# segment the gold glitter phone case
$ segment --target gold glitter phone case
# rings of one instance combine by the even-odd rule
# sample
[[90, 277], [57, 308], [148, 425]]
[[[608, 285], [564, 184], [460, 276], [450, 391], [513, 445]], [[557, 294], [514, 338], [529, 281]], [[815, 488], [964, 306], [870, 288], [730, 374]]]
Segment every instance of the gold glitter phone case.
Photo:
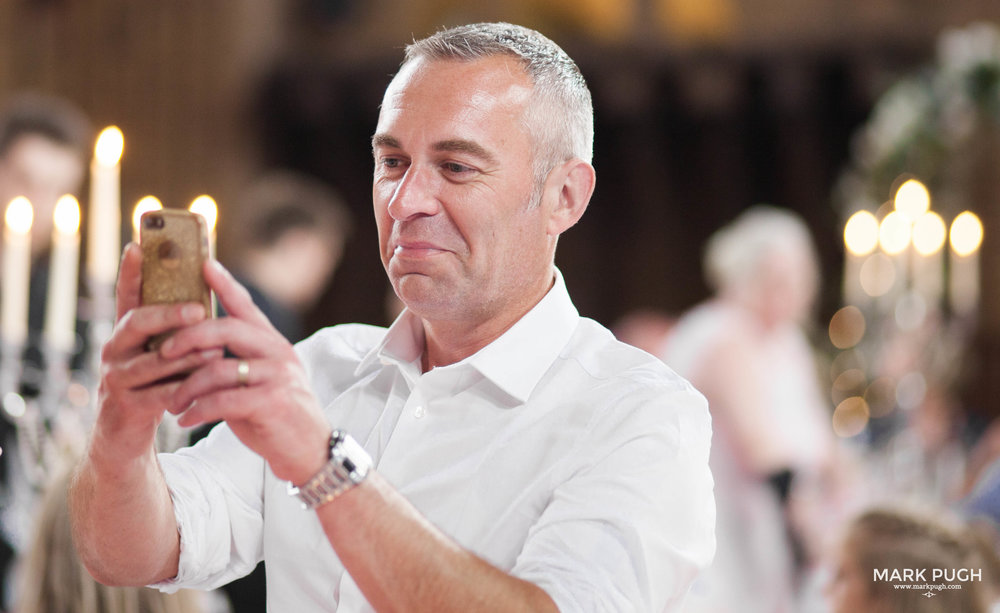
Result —
[[[164, 209], [145, 213], [140, 220], [140, 243], [142, 250], [142, 275], [141, 304], [169, 304], [187, 302], [197, 302], [203, 305], [207, 314], [212, 315], [212, 296], [203, 276], [202, 266], [209, 256], [209, 247], [207, 227], [202, 216], [185, 210]], [[156, 349], [170, 333], [150, 338], [148, 349]]]

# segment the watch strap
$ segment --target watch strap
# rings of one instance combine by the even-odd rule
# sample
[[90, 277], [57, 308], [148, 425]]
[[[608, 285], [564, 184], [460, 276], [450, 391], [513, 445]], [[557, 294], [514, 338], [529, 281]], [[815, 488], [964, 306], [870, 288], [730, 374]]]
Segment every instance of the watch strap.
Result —
[[296, 486], [289, 482], [288, 487], [289, 495], [296, 496], [302, 503], [304, 509], [315, 509], [327, 503], [362, 482], [367, 475], [372, 463], [370, 456], [357, 441], [343, 430], [334, 429], [329, 440], [329, 460], [314, 476], [301, 486]]

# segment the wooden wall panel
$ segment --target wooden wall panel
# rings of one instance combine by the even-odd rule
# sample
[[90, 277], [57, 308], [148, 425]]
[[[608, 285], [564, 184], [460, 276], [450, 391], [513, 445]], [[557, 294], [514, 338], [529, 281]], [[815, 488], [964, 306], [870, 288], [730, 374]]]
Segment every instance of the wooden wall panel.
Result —
[[0, 3], [0, 99], [20, 90], [30, 89], [63, 96], [78, 104], [92, 119], [96, 128], [117, 123], [127, 136], [123, 165], [123, 207], [127, 216], [137, 198], [152, 192], [170, 206], [184, 206], [201, 192], [215, 196], [224, 210], [229, 208], [234, 193], [254, 169], [257, 157], [252, 126], [247, 126], [245, 110], [255, 88], [257, 75], [271, 62], [283, 37], [283, 1], [237, 3], [218, 0], [174, 0], [170, 2], [115, 0], [92, 0], [88, 2], [14, 0]]

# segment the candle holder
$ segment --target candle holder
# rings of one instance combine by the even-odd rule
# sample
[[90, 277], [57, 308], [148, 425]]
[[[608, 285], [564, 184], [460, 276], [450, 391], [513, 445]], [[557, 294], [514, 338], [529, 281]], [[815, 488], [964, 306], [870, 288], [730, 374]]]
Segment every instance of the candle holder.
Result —
[[16, 343], [0, 342], [0, 395], [19, 392], [23, 369], [23, 363], [22, 359], [24, 348], [23, 343]]
[[[4, 397], [4, 407], [7, 418], [15, 425], [14, 445], [7, 445], [9, 453], [4, 495], [5, 502], [0, 509], [4, 536], [16, 550], [22, 551], [28, 546], [41, 498], [53, 477], [68, 469], [84, 451], [89, 427], [87, 416], [67, 403], [64, 396], [55, 404], [45, 407], [40, 399], [47, 394], [32, 398], [11, 392]], [[53, 393], [48, 401], [56, 399]]]
[[86, 321], [86, 338], [84, 362], [86, 372], [93, 375], [92, 383], [96, 386], [98, 373], [100, 372], [100, 358], [101, 348], [110, 338], [113, 331], [115, 314], [115, 298], [113, 285], [105, 282], [99, 282], [90, 277], [87, 281], [89, 297], [80, 299], [80, 307], [81, 315]]
[[71, 352], [56, 350], [50, 347], [45, 347], [43, 351], [45, 364], [43, 373], [42, 382], [39, 388], [38, 404], [41, 415], [45, 421], [50, 422], [55, 420], [59, 409], [65, 398], [70, 379], [70, 370]]

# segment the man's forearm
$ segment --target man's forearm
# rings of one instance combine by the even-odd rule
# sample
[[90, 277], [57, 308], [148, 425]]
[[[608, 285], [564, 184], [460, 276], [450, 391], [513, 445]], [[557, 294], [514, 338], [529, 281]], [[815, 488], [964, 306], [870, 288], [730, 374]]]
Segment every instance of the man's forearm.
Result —
[[168, 490], [151, 446], [149, 453], [128, 462], [117, 463], [101, 454], [96, 437], [70, 483], [69, 502], [74, 538], [81, 560], [98, 581], [112, 585], [144, 585], [176, 576], [179, 556], [179, 539]]
[[507, 574], [461, 547], [431, 524], [383, 479], [373, 471], [364, 482], [318, 510], [319, 517], [337, 554], [356, 583], [377, 611], [460, 611], [464, 613], [479, 611], [533, 611], [557, 613], [556, 606], [541, 588]]

